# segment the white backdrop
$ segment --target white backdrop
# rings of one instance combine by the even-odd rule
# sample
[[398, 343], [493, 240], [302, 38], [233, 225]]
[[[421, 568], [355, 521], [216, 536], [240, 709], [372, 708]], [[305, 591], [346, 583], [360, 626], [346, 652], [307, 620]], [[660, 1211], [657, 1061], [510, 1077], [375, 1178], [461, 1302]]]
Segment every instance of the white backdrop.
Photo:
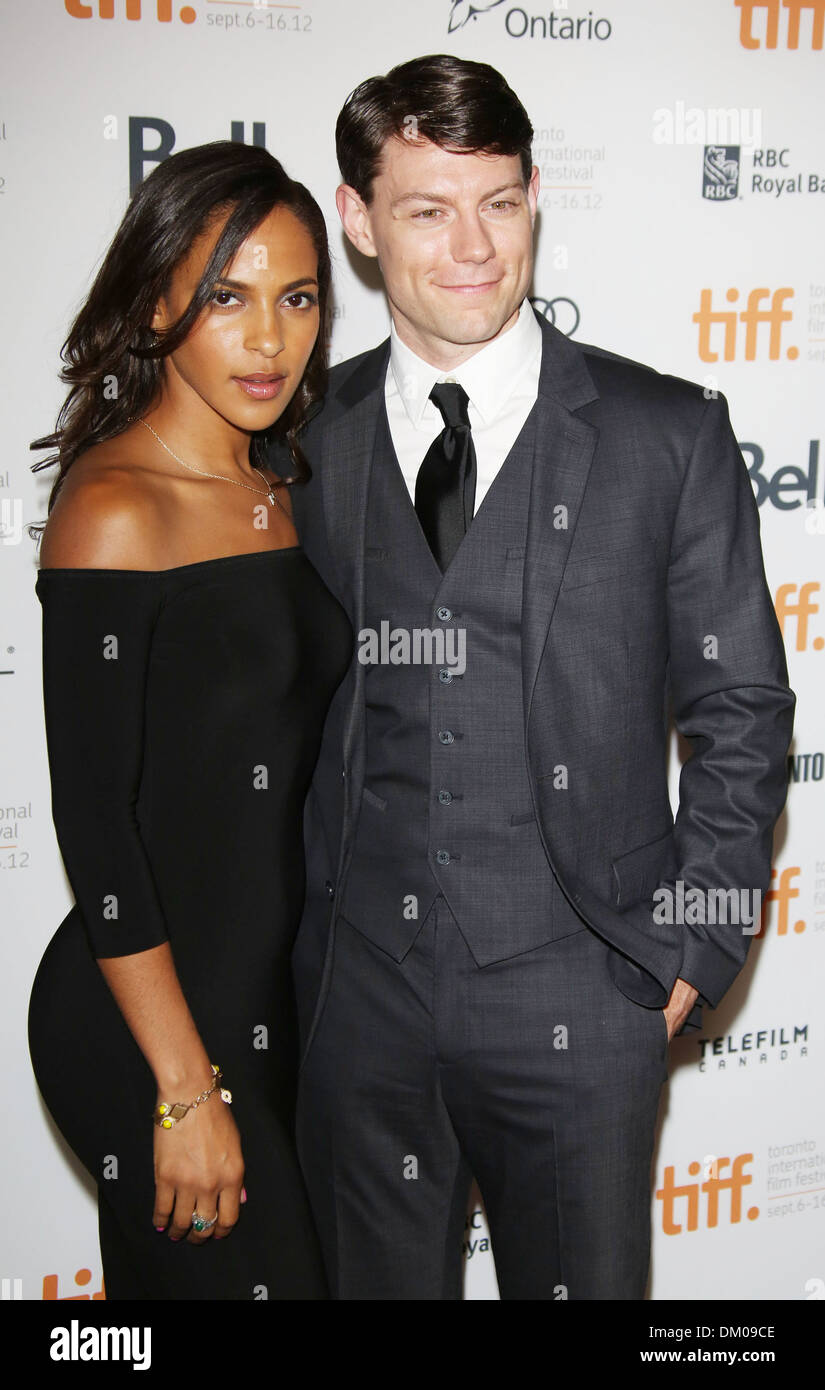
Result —
[[[143, 176], [163, 135], [169, 152], [216, 138], [258, 138], [315, 193], [327, 216], [336, 267], [336, 304], [330, 356], [334, 362], [381, 341], [389, 326], [382, 295], [358, 276], [335, 213], [334, 125], [339, 108], [356, 82], [419, 54], [448, 51], [496, 64], [522, 98], [536, 129], [534, 157], [543, 174], [534, 297], [564, 332], [724, 392], [757, 488], [768, 577], [785, 634], [792, 685], [799, 697], [789, 802], [775, 841], [775, 893], [746, 969], [703, 1030], [671, 1045], [671, 1078], [663, 1098], [651, 1201], [654, 1240], [651, 1298], [796, 1300], [825, 1297], [825, 1127], [822, 1096], [825, 897], [822, 688], [825, 641], [823, 602], [825, 455], [819, 456], [825, 364], [823, 8], [793, 0], [608, 0], [517, 6], [505, 0], [314, 0], [289, 6], [233, 0], [5, 0], [0, 19], [0, 201], [4, 254], [2, 537], [0, 860], [4, 932], [1, 1001], [6, 1137], [3, 1150], [2, 1296], [41, 1299], [100, 1296], [101, 1276], [92, 1187], [47, 1117], [31, 1073], [25, 1027], [28, 992], [43, 949], [72, 902], [52, 828], [41, 695], [40, 609], [34, 593], [36, 554], [21, 525], [43, 518], [53, 473], [30, 474], [29, 440], [50, 430], [64, 393], [57, 377], [59, 347], [128, 200], [131, 166]], [[467, 1298], [498, 1297], [482, 1213], [467, 1218]]]

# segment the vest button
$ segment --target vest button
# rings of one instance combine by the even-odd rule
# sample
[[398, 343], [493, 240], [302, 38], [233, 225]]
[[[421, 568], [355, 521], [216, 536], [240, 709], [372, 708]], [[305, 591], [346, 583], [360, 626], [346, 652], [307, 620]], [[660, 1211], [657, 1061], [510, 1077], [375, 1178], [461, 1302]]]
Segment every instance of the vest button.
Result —
[[335, 893], [334, 884], [328, 880], [324, 882], [327, 895], [330, 899], [334, 899]]
[[438, 850], [435, 857], [439, 865], [447, 865], [450, 861], [451, 857], [448, 851], [444, 850]]
[[452, 617], [452, 610], [445, 606], [441, 606], [436, 611], [436, 617], [441, 621], [449, 621]]
[[453, 679], [453, 674], [448, 668], [441, 668], [438, 673], [440, 682], [443, 683], [451, 683]]
[[442, 730], [438, 732], [438, 738], [441, 744], [451, 744], [454, 740], [454, 736], [452, 732], [448, 730]]
[[453, 798], [452, 793], [446, 789], [440, 789], [438, 793], [438, 801], [443, 805], [449, 805]]

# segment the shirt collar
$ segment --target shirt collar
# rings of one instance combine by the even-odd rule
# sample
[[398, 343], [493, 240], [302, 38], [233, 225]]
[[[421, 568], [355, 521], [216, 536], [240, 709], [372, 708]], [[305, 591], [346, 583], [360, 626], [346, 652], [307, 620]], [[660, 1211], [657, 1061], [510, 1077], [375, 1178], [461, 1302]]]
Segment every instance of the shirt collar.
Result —
[[542, 340], [541, 330], [529, 300], [522, 301], [516, 323], [450, 373], [445, 373], [422, 359], [400, 339], [393, 323], [390, 332], [390, 360], [391, 376], [412, 425], [418, 427], [425, 409], [435, 410], [428, 396], [434, 384], [449, 377], [462, 385], [482, 424], [489, 424], [498, 414], [512, 394], [522, 374], [541, 352]]

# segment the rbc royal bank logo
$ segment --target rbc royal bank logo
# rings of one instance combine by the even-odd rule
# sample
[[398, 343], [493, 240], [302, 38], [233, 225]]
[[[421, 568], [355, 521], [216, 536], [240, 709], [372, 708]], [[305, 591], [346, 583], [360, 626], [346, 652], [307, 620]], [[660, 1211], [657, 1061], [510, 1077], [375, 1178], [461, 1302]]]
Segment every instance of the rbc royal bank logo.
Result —
[[703, 198], [716, 202], [731, 200], [738, 198], [740, 159], [741, 147], [737, 145], [705, 145], [704, 150], [702, 192]]

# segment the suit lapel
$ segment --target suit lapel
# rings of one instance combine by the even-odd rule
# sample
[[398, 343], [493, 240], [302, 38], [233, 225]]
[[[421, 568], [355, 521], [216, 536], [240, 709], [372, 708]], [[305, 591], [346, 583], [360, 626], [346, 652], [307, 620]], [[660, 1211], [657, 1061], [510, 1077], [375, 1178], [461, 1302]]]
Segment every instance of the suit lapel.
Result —
[[572, 413], [598, 397], [579, 348], [540, 318], [543, 337], [542, 358], [537, 402], [536, 445], [529, 509], [522, 592], [522, 666], [525, 724], [527, 728], [535, 683], [575, 530], [599, 434], [598, 429]]
[[324, 427], [321, 448], [321, 474], [326, 533], [342, 596], [356, 631], [364, 625], [364, 556], [366, 511], [376, 432], [383, 396], [386, 368], [389, 357], [389, 339], [365, 357], [332, 398]]
[[[368, 495], [378, 422], [383, 400], [390, 339], [366, 355], [331, 399], [321, 444], [321, 475], [326, 536], [340, 587], [340, 597], [348, 612], [356, 637], [365, 625], [365, 532]], [[353, 695], [344, 729], [344, 763], [352, 765], [352, 777], [345, 790], [345, 818], [351, 813], [353, 796], [362, 778], [363, 741], [356, 737], [364, 716], [364, 693], [365, 667], [356, 660]]]

